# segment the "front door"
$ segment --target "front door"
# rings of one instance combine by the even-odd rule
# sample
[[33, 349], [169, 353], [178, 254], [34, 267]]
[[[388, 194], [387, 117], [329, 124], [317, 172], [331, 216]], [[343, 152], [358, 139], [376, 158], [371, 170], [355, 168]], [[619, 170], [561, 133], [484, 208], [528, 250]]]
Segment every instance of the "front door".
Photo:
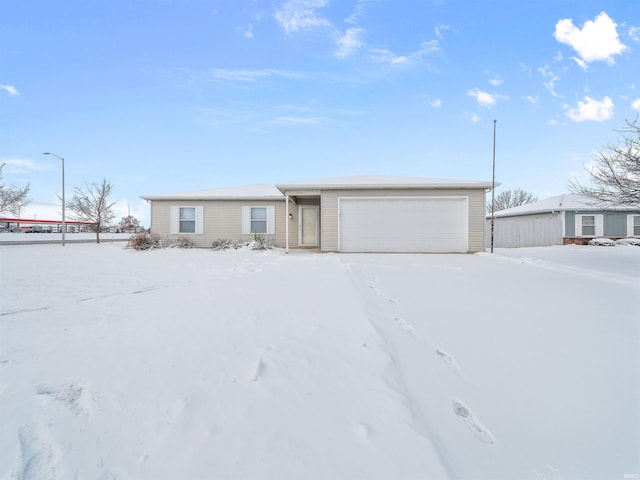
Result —
[[318, 246], [318, 206], [300, 206], [299, 219], [300, 217], [300, 246]]

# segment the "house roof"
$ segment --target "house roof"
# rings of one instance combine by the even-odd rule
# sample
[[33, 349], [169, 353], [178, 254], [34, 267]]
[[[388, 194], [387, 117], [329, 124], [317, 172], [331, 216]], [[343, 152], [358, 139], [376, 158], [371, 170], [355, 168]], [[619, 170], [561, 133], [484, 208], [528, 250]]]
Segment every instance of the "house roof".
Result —
[[322, 189], [326, 190], [335, 189], [359, 189], [382, 188], [391, 189], [416, 188], [491, 188], [491, 182], [485, 181], [446, 179], [389, 176], [346, 176], [340, 177], [305, 181], [275, 185], [280, 191], [303, 189]]
[[181, 192], [163, 194], [145, 195], [140, 198], [147, 200], [205, 200], [214, 199], [225, 200], [248, 199], [259, 199], [264, 200], [279, 199], [283, 199], [283, 194], [273, 185], [259, 184], [245, 186], [222, 188], [218, 189], [200, 190]]
[[495, 212], [494, 217], [505, 217], [543, 213], [555, 211], [564, 211], [568, 210], [587, 211], [619, 210], [626, 211], [631, 210], [636, 211], [638, 207], [622, 206], [614, 206], [596, 203], [588, 197], [575, 194], [562, 194], [532, 203]]
[[385, 176], [348, 176], [276, 185], [258, 184], [245, 186], [203, 190], [147, 195], [140, 197], [146, 200], [252, 200], [280, 200], [284, 198], [283, 192], [290, 190], [303, 190], [359, 189], [383, 188], [388, 189], [417, 188], [491, 188], [491, 182], [464, 180]]

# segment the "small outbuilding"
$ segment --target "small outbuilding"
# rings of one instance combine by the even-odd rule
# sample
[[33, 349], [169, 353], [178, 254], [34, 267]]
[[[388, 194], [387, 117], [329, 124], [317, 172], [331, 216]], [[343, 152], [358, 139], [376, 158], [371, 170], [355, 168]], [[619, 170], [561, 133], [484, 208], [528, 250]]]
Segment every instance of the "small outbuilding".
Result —
[[475, 252], [485, 250], [484, 225], [486, 191], [491, 188], [491, 182], [404, 177], [355, 176], [273, 185], [261, 185], [143, 196], [151, 205], [151, 231], [170, 238], [186, 234], [197, 246], [208, 247], [217, 239], [248, 241], [255, 235], [263, 236], [277, 246], [287, 248], [315, 248], [327, 252]]
[[[563, 194], [529, 204], [494, 212], [494, 246], [498, 248], [544, 246], [570, 244], [586, 244], [594, 238], [603, 237], [618, 239], [630, 237], [640, 237], [640, 206], [616, 206], [596, 204], [589, 197], [573, 194]], [[487, 230], [490, 230], [490, 214], [487, 218]], [[491, 241], [488, 234], [487, 241]]]

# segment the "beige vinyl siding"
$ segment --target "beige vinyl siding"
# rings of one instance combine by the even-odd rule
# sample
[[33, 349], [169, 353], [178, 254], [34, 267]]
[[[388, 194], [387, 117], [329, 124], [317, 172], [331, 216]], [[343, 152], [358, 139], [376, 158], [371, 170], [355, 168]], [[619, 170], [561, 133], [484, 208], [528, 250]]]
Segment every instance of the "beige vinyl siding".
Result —
[[322, 232], [321, 247], [322, 251], [338, 251], [339, 242], [338, 235], [339, 220], [338, 215], [338, 198], [343, 197], [382, 197], [419, 196], [461, 196], [468, 197], [468, 212], [469, 217], [468, 228], [468, 243], [470, 252], [477, 252], [484, 251], [485, 189], [393, 189], [377, 190], [322, 190], [321, 211]]
[[297, 208], [293, 202], [290, 205], [290, 212], [294, 218], [290, 220], [285, 220], [285, 200], [229, 200], [201, 201], [189, 199], [184, 201], [176, 200], [153, 200], [151, 209], [152, 219], [151, 218], [152, 231], [165, 238], [176, 238], [181, 235], [170, 234], [170, 224], [171, 206], [203, 206], [203, 234], [187, 234], [197, 247], [209, 248], [216, 239], [229, 239], [236, 242], [252, 240], [253, 235], [242, 235], [242, 206], [275, 206], [275, 235], [264, 234], [265, 239], [272, 240], [276, 247], [285, 247], [285, 230], [286, 222], [289, 222], [289, 242], [292, 247], [297, 246]]
[[480, 252], [485, 251], [484, 241], [485, 229], [486, 203], [486, 194], [484, 189], [477, 189], [473, 190], [457, 190], [460, 192], [466, 192], [469, 198], [469, 252]]

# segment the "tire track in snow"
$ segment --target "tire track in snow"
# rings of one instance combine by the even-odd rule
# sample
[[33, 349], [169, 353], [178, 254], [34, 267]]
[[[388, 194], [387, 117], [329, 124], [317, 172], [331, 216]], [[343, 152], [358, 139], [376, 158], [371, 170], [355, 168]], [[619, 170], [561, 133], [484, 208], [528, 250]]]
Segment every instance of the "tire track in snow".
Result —
[[497, 254], [490, 254], [483, 252], [475, 254], [477, 255], [513, 263], [517, 263], [529, 266], [560, 272], [598, 279], [608, 282], [616, 283], [627, 286], [631, 286], [636, 288], [640, 288], [640, 283], [637, 278], [621, 274], [614, 274], [593, 269], [565, 265], [544, 260], [535, 259], [528, 257], [513, 257]]

